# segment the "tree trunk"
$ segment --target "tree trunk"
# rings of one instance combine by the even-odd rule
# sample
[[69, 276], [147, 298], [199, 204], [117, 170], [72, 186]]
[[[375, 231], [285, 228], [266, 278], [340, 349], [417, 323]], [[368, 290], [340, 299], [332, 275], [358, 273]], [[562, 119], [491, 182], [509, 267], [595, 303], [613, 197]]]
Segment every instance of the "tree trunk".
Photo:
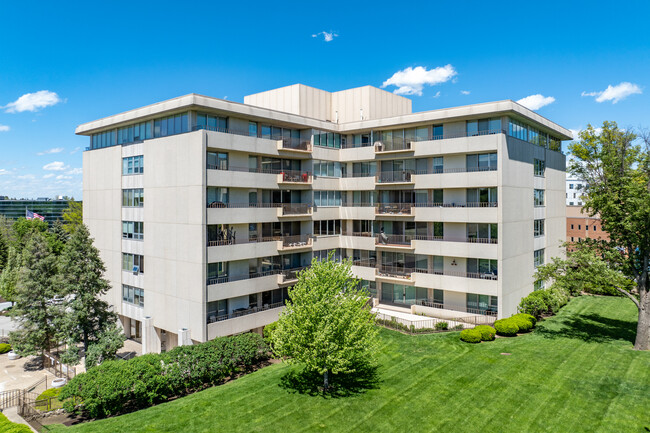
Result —
[[649, 287], [639, 287], [639, 293], [640, 295], [639, 306], [638, 322], [634, 350], [650, 350], [650, 293], [647, 289]]
[[323, 388], [324, 386], [324, 391], [328, 391], [327, 390], [329, 386], [329, 372], [327, 369], [324, 373], [324, 383]]

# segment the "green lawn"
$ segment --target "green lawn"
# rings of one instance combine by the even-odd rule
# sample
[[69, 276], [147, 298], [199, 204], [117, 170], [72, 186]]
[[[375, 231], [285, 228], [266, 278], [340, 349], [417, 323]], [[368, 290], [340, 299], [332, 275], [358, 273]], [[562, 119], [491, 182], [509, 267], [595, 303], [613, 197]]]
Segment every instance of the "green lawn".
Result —
[[283, 364], [271, 366], [227, 384], [135, 413], [67, 428], [51, 427], [54, 432], [246, 432], [285, 433], [303, 431], [360, 432], [539, 432], [645, 432], [645, 426], [650, 427], [650, 353], [634, 352], [632, 346], [636, 324], [636, 309], [628, 299], [584, 297], [572, 300], [559, 315], [540, 324], [534, 333], [513, 338], [499, 338], [494, 342], [471, 345], [458, 341], [458, 332], [435, 335], [408, 336], [389, 330], [381, 330], [381, 351], [378, 381], [373, 388], [345, 397], [332, 398], [296, 392], [280, 385], [288, 373], [297, 369]]

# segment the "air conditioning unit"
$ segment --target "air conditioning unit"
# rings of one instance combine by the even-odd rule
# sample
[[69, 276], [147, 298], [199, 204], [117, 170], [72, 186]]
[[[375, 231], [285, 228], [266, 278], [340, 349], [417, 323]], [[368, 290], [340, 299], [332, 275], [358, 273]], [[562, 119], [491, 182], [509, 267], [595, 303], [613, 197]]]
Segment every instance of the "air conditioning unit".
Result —
[[135, 265], [134, 267], [133, 265], [133, 272], [134, 274], [138, 274], [139, 272], [139, 266]]

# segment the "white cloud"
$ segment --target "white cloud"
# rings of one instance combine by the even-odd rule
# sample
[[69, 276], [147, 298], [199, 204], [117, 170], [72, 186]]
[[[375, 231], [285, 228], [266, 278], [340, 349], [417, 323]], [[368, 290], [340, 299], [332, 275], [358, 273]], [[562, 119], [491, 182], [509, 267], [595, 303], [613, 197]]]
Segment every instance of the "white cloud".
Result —
[[50, 149], [37, 153], [37, 155], [53, 154], [62, 152], [64, 149], [65, 148], [57, 147], [59, 148], [54, 148]]
[[54, 178], [58, 180], [67, 179], [71, 179], [71, 176], [59, 175]]
[[9, 126], [0, 124], [0, 132], [6, 132], [10, 130], [10, 127]]
[[[578, 140], [580, 139], [579, 135], [584, 129], [585, 128], [582, 128], [578, 129], [569, 129], [571, 132], [573, 136], [573, 140]], [[602, 132], [602, 128], [600, 127], [595, 127], [597, 128], [593, 128], [596, 135], [600, 135]]]
[[323, 31], [312, 35], [313, 38], [317, 38], [318, 36], [322, 35], [325, 42], [331, 42], [334, 38], [339, 36], [338, 34], [332, 31], [329, 32]]
[[0, 169], [0, 176], [5, 175], [7, 175], [11, 173], [8, 170], [4, 169]]
[[82, 168], [74, 168], [66, 172], [67, 175], [78, 175], [82, 174]]
[[42, 90], [34, 93], [28, 93], [21, 96], [15, 101], [4, 106], [6, 113], [14, 113], [27, 111], [34, 112], [42, 108], [54, 105], [62, 101], [56, 93], [46, 90]]
[[451, 64], [429, 70], [422, 66], [410, 67], [395, 73], [391, 77], [382, 83], [382, 88], [392, 85], [398, 87], [393, 93], [400, 95], [416, 95], [421, 96], [424, 85], [428, 85], [432, 86], [446, 82], [453, 78], [457, 73]]
[[74, 154], [80, 150], [82, 148], [80, 147], [75, 147], [70, 153], [70, 154]]
[[534, 94], [518, 100], [517, 102], [522, 105], [532, 110], [537, 110], [541, 108], [554, 102], [555, 98], [550, 96], [546, 97], [540, 94]]
[[439, 98], [441, 96], [441, 92], [439, 90], [434, 96], [433, 94], [433, 98]]
[[25, 174], [27, 175], [22, 175], [16, 176], [17, 179], [24, 180], [31, 180], [35, 179], [35, 176], [31, 174]]
[[67, 169], [68, 167], [64, 165], [64, 163], [60, 161], [54, 161], [43, 166], [44, 171], [45, 170], [58, 171], [62, 171]]
[[624, 99], [633, 94], [642, 94], [642, 89], [636, 84], [628, 82], [622, 82], [619, 84], [614, 86], [610, 85], [603, 91], [595, 92], [582, 92], [581, 96], [591, 96], [595, 97], [596, 102], [602, 103], [600, 102], [610, 101], [614, 104]]
[[45, 175], [44, 174], [43, 179], [47, 179], [52, 177], [55, 175], [52, 173], [50, 173]]
[[459, 92], [463, 95], [469, 95], [470, 93], [470, 91], [466, 90], [462, 90]]

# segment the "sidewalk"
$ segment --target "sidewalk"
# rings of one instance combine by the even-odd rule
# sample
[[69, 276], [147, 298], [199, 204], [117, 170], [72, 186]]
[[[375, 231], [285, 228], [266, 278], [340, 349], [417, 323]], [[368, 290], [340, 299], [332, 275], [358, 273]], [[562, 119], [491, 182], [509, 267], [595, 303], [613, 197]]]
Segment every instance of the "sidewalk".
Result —
[[10, 421], [15, 423], [27, 425], [33, 432], [38, 433], [35, 429], [30, 426], [17, 412], [18, 407], [12, 407], [6, 409], [2, 412]]

